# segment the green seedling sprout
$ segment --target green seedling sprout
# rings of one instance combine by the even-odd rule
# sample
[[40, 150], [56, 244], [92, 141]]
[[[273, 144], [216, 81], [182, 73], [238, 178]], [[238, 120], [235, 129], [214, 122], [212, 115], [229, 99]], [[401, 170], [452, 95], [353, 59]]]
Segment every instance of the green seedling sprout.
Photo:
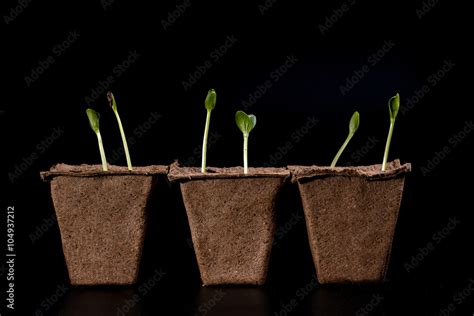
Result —
[[235, 115], [236, 124], [239, 128], [243, 134], [244, 140], [244, 149], [243, 153], [244, 161], [244, 174], [248, 174], [248, 141], [249, 135], [252, 130], [256, 126], [257, 120], [255, 115], [248, 115], [242, 111], [238, 111]]
[[382, 167], [382, 171], [386, 171], [386, 169], [389, 153], [390, 146], [396, 119], [399, 109], [400, 101], [400, 97], [398, 93], [396, 95], [391, 98], [390, 99], [388, 103], [390, 116], [390, 126], [386, 144], [383, 162]]
[[202, 163], [201, 172], [205, 174], [206, 173], [207, 161], [207, 147], [208, 137], [210, 125], [211, 113], [214, 108], [215, 108], [216, 102], [216, 93], [214, 89], [210, 89], [206, 97], [205, 102], [205, 107], [207, 111], [206, 123], [205, 128], [203, 140], [202, 151]]
[[352, 138], [358, 129], [359, 127], [360, 121], [360, 117], [359, 112], [356, 111], [352, 116], [350, 121], [349, 128], [349, 133], [345, 141], [337, 153], [333, 160], [331, 164], [331, 167], [335, 167], [341, 155]]
[[117, 108], [116, 102], [114, 96], [112, 92], [107, 92], [107, 97], [109, 104], [114, 112], [117, 120], [121, 135], [125, 153], [127, 162], [128, 170], [133, 171], [130, 154], [129, 152], [127, 140], [125, 134], [119, 114]]
[[108, 171], [108, 166], [106, 158], [99, 126], [99, 120], [100, 116], [97, 112], [92, 109], [88, 108], [86, 111], [89, 120], [90, 126], [92, 129], [96, 134], [98, 141], [100, 154], [101, 156], [103, 171]]

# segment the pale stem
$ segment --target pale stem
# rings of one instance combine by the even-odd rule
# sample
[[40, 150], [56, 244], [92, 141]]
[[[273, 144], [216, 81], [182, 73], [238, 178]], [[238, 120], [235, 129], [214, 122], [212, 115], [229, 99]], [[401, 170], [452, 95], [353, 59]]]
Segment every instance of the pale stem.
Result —
[[353, 136], [353, 134], [349, 134], [345, 141], [334, 158], [331, 164], [331, 167], [335, 167], [341, 155], [350, 141]]
[[207, 150], [208, 136], [209, 132], [211, 115], [211, 111], [208, 110], [207, 113], [206, 122], [203, 140], [202, 151], [202, 165], [201, 172], [205, 174], [206, 173], [207, 163]]
[[97, 133], [97, 135], [99, 147], [102, 163], [103, 171], [108, 171], [108, 166], [105, 154], [102, 138], [99, 130]]
[[243, 151], [244, 157], [244, 174], [248, 174], [248, 141], [249, 135], [247, 134], [246, 136], [244, 133], [244, 153]]
[[121, 135], [124, 148], [127, 162], [128, 168], [128, 170], [132, 171], [132, 166], [131, 159], [128, 146], [127, 140], [125, 134], [120, 117], [118, 113], [118, 111], [114, 111], [115, 114], [117, 119]]
[[391, 122], [387, 139], [385, 150], [383, 163], [382, 167], [382, 171], [386, 171], [387, 164], [388, 160], [390, 146], [394, 128], [395, 122], [394, 120], [391, 120]]

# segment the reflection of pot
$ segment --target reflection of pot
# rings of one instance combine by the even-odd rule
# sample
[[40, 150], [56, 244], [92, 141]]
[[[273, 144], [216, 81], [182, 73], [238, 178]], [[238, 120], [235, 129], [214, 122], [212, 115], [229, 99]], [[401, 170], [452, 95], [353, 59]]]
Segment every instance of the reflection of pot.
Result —
[[228, 316], [255, 315], [270, 315], [271, 309], [268, 295], [264, 289], [259, 287], [251, 288], [233, 288], [225, 287], [221, 288], [209, 287], [204, 287], [199, 290], [196, 298], [194, 306], [195, 315], [202, 315], [215, 316], [224, 315]]
[[320, 283], [371, 282], [379, 282], [384, 280], [388, 266], [392, 244], [402, 196], [405, 176], [411, 169], [411, 164], [400, 165], [398, 160], [388, 164], [387, 171], [381, 172], [381, 165], [376, 165], [360, 167], [311, 167], [293, 166], [289, 167], [293, 174], [293, 181], [297, 182], [299, 187], [305, 214], [309, 240]]
[[51, 181], [51, 193], [61, 233], [62, 245], [72, 285], [132, 284], [137, 281], [139, 265], [144, 241], [146, 209], [152, 189], [158, 174], [166, 174], [168, 166], [135, 167], [133, 171], [129, 171], [124, 167], [110, 166], [110, 171], [102, 172], [101, 166], [71, 166], [61, 164], [53, 167], [50, 171], [41, 173], [42, 179]]
[[335, 316], [344, 315], [385, 315], [388, 310], [393, 311], [387, 307], [388, 295], [384, 291], [383, 286], [356, 287], [350, 286], [324, 287], [319, 287], [309, 295], [307, 300], [309, 309], [313, 312], [313, 315]]
[[248, 175], [243, 175], [243, 168], [208, 168], [207, 174], [202, 174], [198, 168], [183, 168], [173, 165], [168, 176], [171, 181], [179, 181], [188, 217], [191, 233], [203, 285], [230, 284], [255, 284], [260, 285], [265, 282], [276, 223], [275, 210], [277, 195], [289, 174], [288, 170], [273, 168], [250, 168]]
[[143, 309], [141, 300], [137, 291], [131, 288], [119, 289], [109, 290], [111, 289], [93, 288], [72, 288], [68, 293], [64, 299], [60, 302], [59, 306], [58, 315], [65, 316], [101, 315], [123, 315], [134, 316], [143, 315]]

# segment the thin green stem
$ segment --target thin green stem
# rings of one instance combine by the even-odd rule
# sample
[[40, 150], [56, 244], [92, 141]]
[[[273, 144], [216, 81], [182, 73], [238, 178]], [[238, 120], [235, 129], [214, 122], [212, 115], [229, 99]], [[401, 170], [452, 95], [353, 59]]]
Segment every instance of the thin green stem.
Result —
[[391, 120], [391, 122], [387, 139], [384, 156], [382, 168], [382, 171], [386, 171], [387, 164], [388, 160], [389, 153], [391, 142], [392, 137], [395, 124], [395, 120]]
[[127, 140], [125, 134], [120, 117], [118, 113], [118, 111], [114, 111], [119, 127], [121, 135], [125, 153], [128, 167], [128, 170], [132, 171], [130, 170], [134, 169], [132, 167], [131, 159], [128, 146]]
[[98, 141], [99, 147], [102, 163], [103, 171], [108, 171], [108, 166], [105, 154], [102, 138], [99, 130], [96, 134], [97, 134]]
[[207, 113], [206, 122], [203, 140], [202, 151], [202, 163], [201, 172], [205, 174], [206, 173], [207, 163], [207, 150], [208, 136], [209, 132], [211, 115], [211, 111], [208, 110]]
[[248, 134], [244, 134], [244, 149], [243, 153], [244, 157], [244, 174], [248, 174], [248, 140], [249, 136]]
[[331, 164], [331, 168], [335, 167], [341, 155], [350, 141], [353, 136], [353, 134], [349, 134], [345, 141], [337, 153], [333, 160]]

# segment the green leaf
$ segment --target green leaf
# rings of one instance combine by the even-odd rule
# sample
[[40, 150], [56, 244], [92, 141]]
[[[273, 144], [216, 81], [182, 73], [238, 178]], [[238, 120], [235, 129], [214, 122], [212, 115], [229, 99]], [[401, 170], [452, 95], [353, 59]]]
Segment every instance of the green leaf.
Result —
[[216, 103], [216, 93], [214, 89], [210, 89], [208, 92], [208, 93], [205, 100], [205, 106], [208, 111], [212, 111], [215, 107]]
[[350, 121], [349, 129], [349, 133], [350, 135], [354, 135], [357, 130], [358, 130], [360, 122], [360, 115], [358, 111], [355, 111]]
[[107, 94], [107, 97], [109, 104], [112, 108], [115, 113], [117, 111], [117, 107], [115, 99], [113, 93], [109, 91]]
[[90, 126], [92, 129], [96, 134], [99, 133], [99, 124], [100, 114], [94, 110], [89, 108], [86, 111], [87, 115], [89, 120]]
[[388, 103], [389, 107], [390, 115], [390, 119], [394, 122], [396, 118], [399, 110], [400, 102], [400, 97], [398, 93], [396, 95], [391, 98], [390, 99]]
[[256, 126], [257, 120], [255, 115], [247, 115], [245, 112], [241, 111], [237, 111], [235, 115], [235, 119], [237, 125], [244, 135], [249, 135], [250, 133], [254, 128]]

